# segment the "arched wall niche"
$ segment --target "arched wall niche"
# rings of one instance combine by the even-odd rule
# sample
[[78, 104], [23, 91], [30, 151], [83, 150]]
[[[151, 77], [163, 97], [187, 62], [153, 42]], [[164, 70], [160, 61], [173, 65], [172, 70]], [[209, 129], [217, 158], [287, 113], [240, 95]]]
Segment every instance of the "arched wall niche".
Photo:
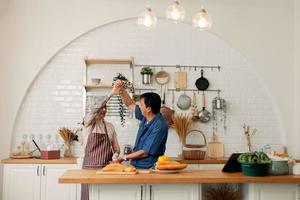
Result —
[[[219, 113], [218, 128], [218, 137], [225, 145], [225, 154], [229, 155], [233, 152], [246, 150], [242, 126], [244, 122], [258, 129], [258, 133], [252, 138], [253, 147], [257, 149], [267, 144], [285, 144], [284, 133], [278, 113], [278, 110], [264, 83], [243, 56], [221, 38], [212, 33], [197, 31], [189, 24], [174, 24], [162, 19], [155, 29], [147, 31], [138, 27], [135, 19], [126, 19], [101, 26], [78, 37], [59, 51], [43, 68], [32, 83], [19, 110], [12, 139], [12, 149], [15, 149], [24, 137], [28, 138], [32, 135], [36, 138], [41, 138], [40, 142], [45, 144], [49, 141], [53, 143], [62, 141], [57, 139], [57, 132], [60, 127], [66, 127], [75, 128], [82, 119], [83, 115], [83, 87], [82, 87], [85, 65], [83, 58], [87, 56], [92, 57], [114, 57], [133, 56], [136, 64], [175, 65], [221, 65], [221, 71], [205, 69], [205, 76], [210, 82], [210, 89], [221, 89], [221, 97], [227, 101], [226, 121], [227, 131], [224, 130], [224, 113]], [[106, 119], [114, 124], [121, 146], [128, 144], [134, 144], [138, 123], [135, 119], [127, 118], [125, 127], [121, 126], [119, 117], [107, 117]], [[180, 152], [181, 146], [175, 131], [170, 128], [166, 154], [177, 156]], [[108, 82], [119, 70], [111, 66], [100, 66], [104, 69], [96, 75]], [[195, 88], [194, 82], [200, 77], [200, 70], [186, 69], [188, 76], [188, 88]], [[195, 127], [202, 130], [210, 142], [212, 134], [212, 121], [206, 124], [196, 122]], [[207, 104], [207, 109], [211, 111], [212, 107], [211, 101], [218, 95], [214, 92], [206, 92]], [[140, 68], [135, 68], [135, 86], [143, 87], [139, 73]], [[171, 78], [168, 87], [174, 88], [174, 73], [177, 68], [168, 68]], [[82, 156], [82, 149], [79, 143], [74, 147], [76, 156]], [[196, 102], [199, 110], [202, 106], [200, 94], [196, 93]], [[171, 105], [171, 93], [167, 93], [166, 104]], [[182, 92], [177, 92], [175, 102], [178, 97]], [[187, 114], [191, 111], [182, 111]], [[100, 92], [105, 94], [108, 90]], [[186, 93], [192, 97], [191, 92]], [[156, 72], [161, 68], [155, 68]], [[178, 112], [183, 112], [176, 108]], [[157, 87], [154, 83], [153, 87]]]

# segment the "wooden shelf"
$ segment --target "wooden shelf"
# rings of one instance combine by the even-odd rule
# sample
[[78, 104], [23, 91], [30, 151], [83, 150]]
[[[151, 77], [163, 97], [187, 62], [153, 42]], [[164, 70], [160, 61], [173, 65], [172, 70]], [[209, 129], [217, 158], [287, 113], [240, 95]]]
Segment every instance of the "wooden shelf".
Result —
[[8, 158], [6, 159], [2, 159], [0, 163], [5, 164], [75, 164], [77, 163], [76, 158], [69, 158], [51, 159], [46, 160], [44, 159], [37, 159], [33, 158], [27, 159], [14, 159]]
[[101, 58], [92, 58], [86, 57], [85, 60], [85, 62], [87, 66], [91, 64], [127, 64], [132, 65], [133, 63], [133, 58], [131, 57], [119, 57], [103, 58], [105, 57]]
[[86, 88], [90, 89], [99, 88], [112, 88], [113, 86], [112, 85], [104, 84], [97, 84], [99, 85], [91, 84], [84, 84], [83, 86]]

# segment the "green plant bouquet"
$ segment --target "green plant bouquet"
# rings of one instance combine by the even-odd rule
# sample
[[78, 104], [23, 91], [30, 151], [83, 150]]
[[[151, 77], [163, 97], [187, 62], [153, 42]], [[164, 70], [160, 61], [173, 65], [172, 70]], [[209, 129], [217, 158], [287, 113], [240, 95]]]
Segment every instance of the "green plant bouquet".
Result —
[[[123, 74], [119, 73], [118, 73], [116, 77], [113, 78], [113, 81], [120, 80], [122, 80], [124, 84], [124, 88], [130, 90], [130, 92], [134, 93], [134, 89], [133, 84], [129, 81], [128, 80]], [[125, 110], [121, 96], [118, 95], [118, 97], [119, 113], [121, 124], [124, 128], [125, 120]]]
[[141, 69], [140, 74], [144, 75], [142, 74], [145, 74], [153, 75], [153, 73], [152, 69], [148, 66], [145, 66]]

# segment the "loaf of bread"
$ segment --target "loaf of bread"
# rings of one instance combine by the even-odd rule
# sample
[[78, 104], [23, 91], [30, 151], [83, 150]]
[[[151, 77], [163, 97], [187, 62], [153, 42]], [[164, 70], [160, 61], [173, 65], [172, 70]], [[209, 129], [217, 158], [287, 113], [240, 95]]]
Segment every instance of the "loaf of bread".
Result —
[[161, 170], [179, 170], [183, 169], [187, 167], [187, 164], [183, 163], [181, 163], [174, 161], [158, 161], [156, 164], [156, 169]]
[[125, 167], [125, 166], [119, 163], [111, 163], [113, 164], [109, 164], [103, 168], [102, 169], [101, 171], [106, 172], [123, 172]]
[[113, 164], [109, 164], [103, 168], [102, 169], [101, 171], [104, 172], [136, 172], [136, 168], [134, 166], [130, 165], [125, 165], [118, 163], [111, 163]]

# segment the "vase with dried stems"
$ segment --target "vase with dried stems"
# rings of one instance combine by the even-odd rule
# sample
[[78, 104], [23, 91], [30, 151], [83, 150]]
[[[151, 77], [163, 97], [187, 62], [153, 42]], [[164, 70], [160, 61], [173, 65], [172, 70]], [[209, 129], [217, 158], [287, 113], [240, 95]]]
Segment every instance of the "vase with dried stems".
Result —
[[65, 144], [65, 148], [64, 157], [68, 157], [69, 158], [73, 157], [72, 148], [72, 144], [74, 141], [78, 141], [78, 137], [77, 132], [81, 129], [78, 129], [74, 132], [67, 128], [63, 127], [59, 129], [59, 133], [63, 140], [64, 140]]
[[192, 126], [192, 119], [189, 115], [183, 114], [179, 114], [181, 115], [174, 115], [174, 120], [173, 118], [174, 124], [174, 126], [179, 138], [181, 142], [181, 152], [182, 154], [183, 146], [184, 142], [189, 131], [191, 130]]

